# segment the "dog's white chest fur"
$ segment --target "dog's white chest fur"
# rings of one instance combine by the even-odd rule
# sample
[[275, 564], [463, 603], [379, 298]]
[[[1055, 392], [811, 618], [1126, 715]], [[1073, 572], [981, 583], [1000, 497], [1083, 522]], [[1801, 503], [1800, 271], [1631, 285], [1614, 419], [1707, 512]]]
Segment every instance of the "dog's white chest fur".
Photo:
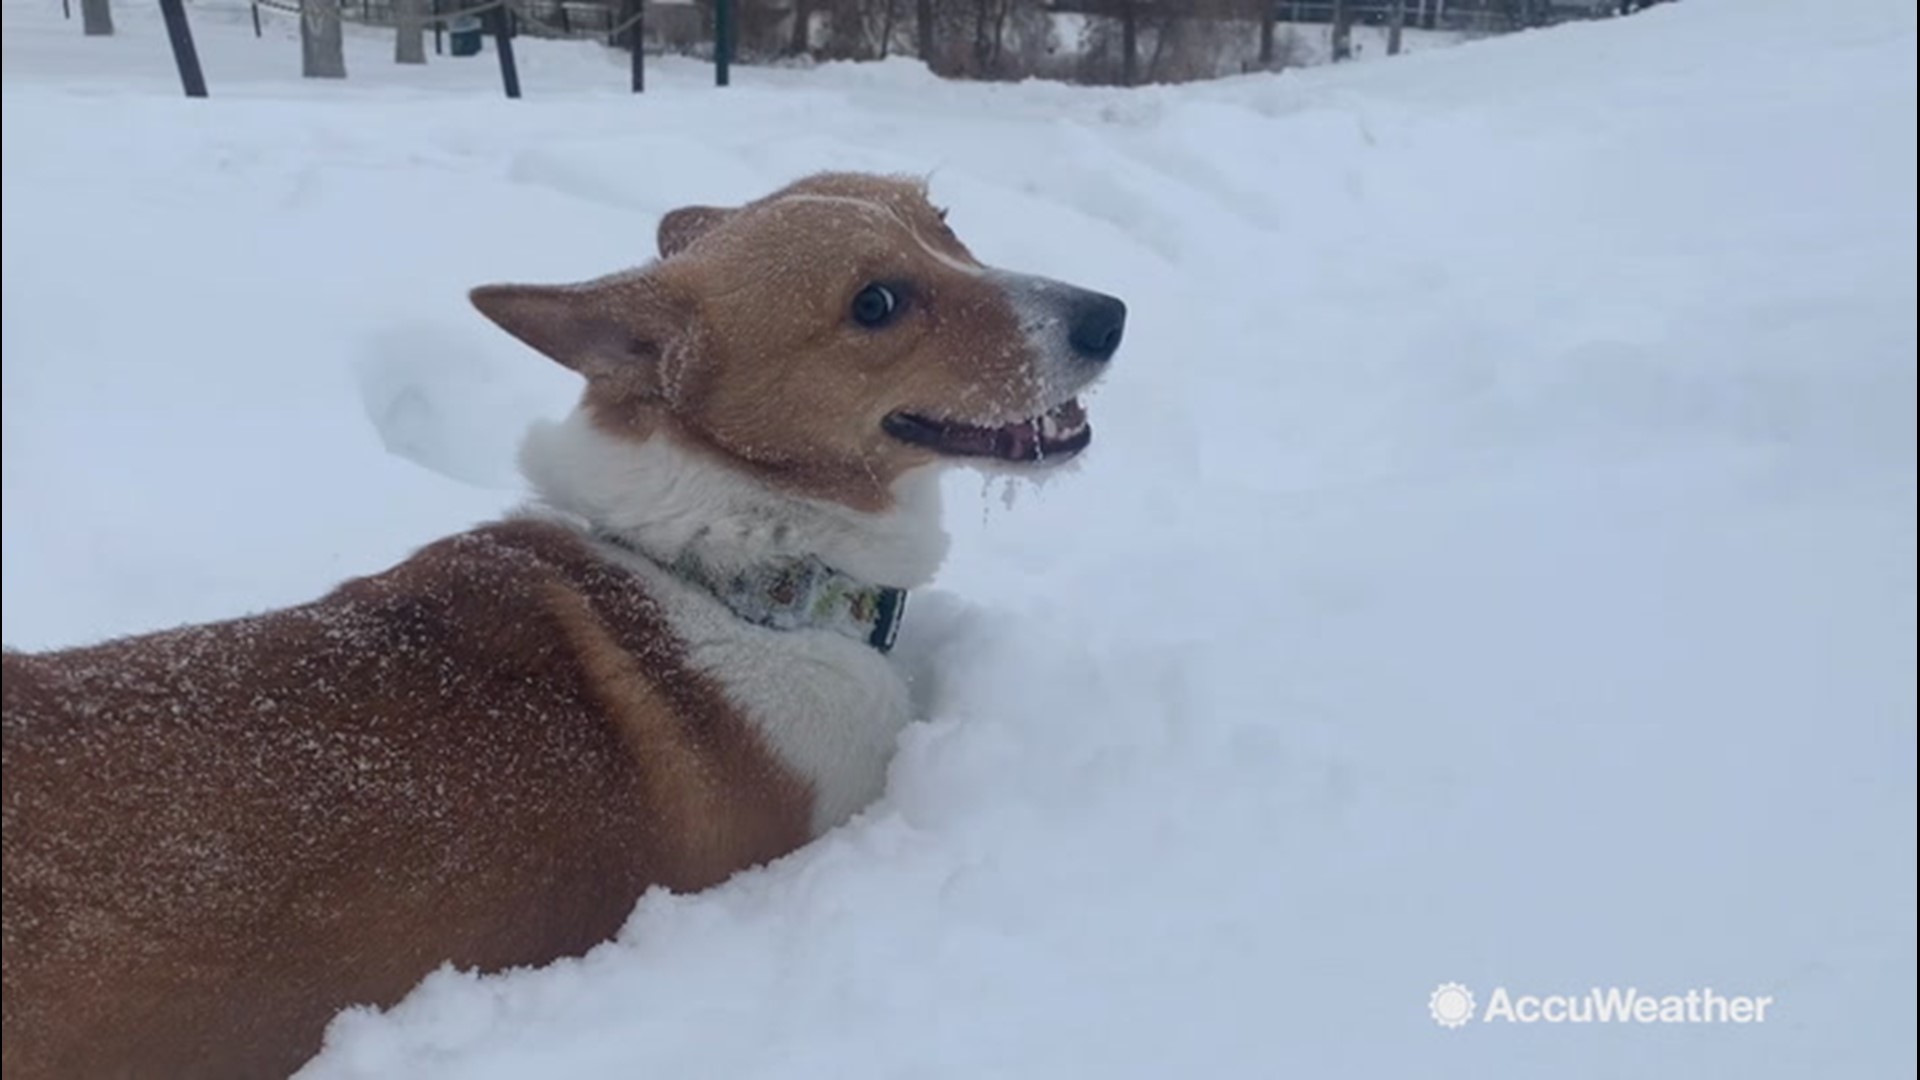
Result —
[[886, 656], [868, 645], [827, 629], [774, 630], [745, 621], [710, 593], [663, 568], [690, 551], [715, 569], [742, 568], [779, 557], [810, 556], [871, 583], [906, 588], [928, 581], [945, 553], [936, 482], [930, 474], [904, 482], [894, 508], [875, 515], [783, 493], [660, 436], [639, 443], [600, 430], [578, 412], [563, 422], [535, 426], [522, 449], [522, 466], [544, 505], [531, 512], [571, 523], [591, 537], [617, 537], [618, 543], [594, 540], [602, 556], [641, 578], [661, 604], [691, 666], [714, 680], [784, 764], [811, 783], [815, 799], [812, 827], [816, 835], [839, 824], [879, 796], [898, 733], [912, 716], [908, 689]]
[[712, 678], [783, 763], [810, 782], [815, 798], [812, 823], [814, 836], [842, 823], [881, 794], [897, 734], [912, 717], [907, 686], [881, 652], [841, 634], [825, 630], [773, 630], [745, 622], [707, 593], [685, 583], [642, 558], [603, 543], [605, 554], [647, 580], [649, 593], [659, 600], [692, 668]]

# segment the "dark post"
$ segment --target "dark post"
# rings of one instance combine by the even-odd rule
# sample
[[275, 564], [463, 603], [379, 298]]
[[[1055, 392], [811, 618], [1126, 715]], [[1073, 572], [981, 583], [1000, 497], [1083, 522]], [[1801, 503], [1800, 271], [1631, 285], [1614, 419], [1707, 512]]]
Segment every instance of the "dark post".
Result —
[[436, 55], [443, 55], [443, 37], [444, 21], [441, 17], [441, 0], [431, 0], [431, 10], [433, 17], [434, 46]]
[[934, 10], [932, 0], [916, 0], [916, 30], [920, 59], [932, 70], [935, 64], [934, 54], [935, 50]]
[[257, 39], [262, 38], [262, 26], [260, 13], [260, 9], [258, 3], [250, 4], [252, 24]]
[[159, 0], [174, 57], [186, 96], [193, 98], [204, 98], [208, 96], [206, 85], [184, 8], [183, 0]]
[[887, 0], [880, 38], [879, 59], [884, 60], [888, 57], [893, 39], [897, 16], [898, 0]]
[[502, 4], [489, 9], [486, 16], [492, 21], [505, 95], [510, 99], [517, 99], [521, 97], [520, 87], [511, 39], [511, 28], [506, 7]]
[[731, 0], [715, 0], [715, 44], [714, 51], [716, 87], [727, 87], [731, 78], [729, 73], [733, 35], [733, 14]]
[[644, 92], [644, 0], [627, 0], [628, 19], [633, 20], [627, 31], [631, 52], [631, 92], [636, 93]]
[[71, 0], [62, 0], [63, 18], [71, 20]]
[[1122, 0], [1122, 84], [1129, 87], [1134, 85], [1136, 76], [1137, 37], [1137, 16], [1135, 0]]

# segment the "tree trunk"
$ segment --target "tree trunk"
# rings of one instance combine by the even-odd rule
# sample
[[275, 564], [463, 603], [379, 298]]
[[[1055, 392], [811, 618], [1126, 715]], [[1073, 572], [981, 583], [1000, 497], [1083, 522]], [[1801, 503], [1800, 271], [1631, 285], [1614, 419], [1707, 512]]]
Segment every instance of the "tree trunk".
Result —
[[927, 64], [930, 70], [935, 67], [935, 21], [933, 0], [916, 0], [916, 32], [920, 59]]
[[793, 0], [793, 21], [788, 49], [789, 53], [796, 56], [808, 54], [811, 49], [810, 29], [812, 9], [811, 0]]
[[114, 28], [110, 0], [81, 0], [81, 8], [83, 20], [83, 33], [87, 36], [111, 36], [114, 32]]
[[994, 25], [990, 67], [997, 74], [1000, 69], [1003, 52], [1004, 29], [1013, 4], [1013, 0], [999, 0]]
[[425, 64], [425, 17], [426, 0], [395, 0], [396, 37], [395, 54], [396, 64]]
[[1268, 2], [1263, 6], [1260, 28], [1259, 51], [1259, 64], [1261, 68], [1270, 70], [1274, 64], [1275, 35], [1277, 12], [1275, 2]]
[[991, 44], [989, 34], [991, 0], [975, 0], [975, 20], [973, 50], [973, 73], [977, 78], [985, 73]]
[[302, 59], [302, 75], [308, 78], [345, 78], [342, 23], [339, 0], [302, 0], [301, 29]]
[[1405, 0], [1392, 0], [1389, 11], [1389, 18], [1387, 51], [1389, 56], [1398, 55], [1401, 51], [1405, 17]]
[[895, 29], [898, 0], [887, 0], [883, 19], [881, 39], [879, 49], [879, 59], [885, 60], [889, 55]]
[[1352, 59], [1351, 41], [1351, 33], [1352, 25], [1348, 8], [1344, 0], [1332, 0], [1331, 57], [1333, 62], [1342, 62]]
[[1146, 66], [1146, 81], [1150, 83], [1160, 76], [1160, 64], [1168, 39], [1177, 33], [1173, 18], [1164, 16], [1154, 24], [1155, 36], [1154, 45]]
[[1134, 0], [1123, 0], [1121, 8], [1122, 30], [1122, 85], [1133, 86], [1136, 78], [1137, 48], [1137, 12]]

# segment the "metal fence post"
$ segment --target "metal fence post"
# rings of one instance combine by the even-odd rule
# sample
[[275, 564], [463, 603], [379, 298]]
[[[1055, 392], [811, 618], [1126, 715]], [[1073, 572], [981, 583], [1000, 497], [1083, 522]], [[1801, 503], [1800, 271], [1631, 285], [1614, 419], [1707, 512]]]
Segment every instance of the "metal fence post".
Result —
[[644, 0], [624, 0], [621, 9], [623, 21], [631, 20], [631, 25], [627, 28], [626, 33], [631, 50], [630, 67], [632, 93], [644, 92]]
[[522, 97], [511, 38], [512, 31], [507, 8], [502, 4], [489, 9], [487, 15], [492, 20], [504, 91], [509, 100]]
[[159, 0], [172, 51], [186, 96], [193, 98], [204, 98], [208, 96], [206, 84], [185, 12], [183, 0]]

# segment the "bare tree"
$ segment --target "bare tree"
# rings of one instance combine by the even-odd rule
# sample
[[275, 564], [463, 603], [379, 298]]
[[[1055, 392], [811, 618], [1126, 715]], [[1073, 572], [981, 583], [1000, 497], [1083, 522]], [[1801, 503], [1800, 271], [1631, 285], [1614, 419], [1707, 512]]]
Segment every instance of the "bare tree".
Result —
[[396, 23], [395, 56], [396, 64], [426, 64], [425, 33], [427, 0], [395, 0], [394, 9]]
[[301, 0], [302, 74], [309, 78], [345, 78], [343, 32], [339, 0]]
[[791, 54], [797, 56], [809, 54], [811, 48], [811, 28], [812, 6], [811, 0], [793, 0], [791, 36], [787, 51]]
[[83, 33], [87, 36], [112, 36], [114, 31], [110, 0], [80, 0], [83, 19]]
[[985, 74], [990, 57], [991, 43], [989, 32], [993, 0], [973, 0], [972, 73], [977, 76]]
[[[1262, 23], [1271, 6], [1261, 0], [1159, 0], [1145, 4], [1142, 32], [1151, 42], [1141, 78], [1145, 83], [1176, 83], [1218, 77], [1232, 70], [1247, 70], [1250, 66], [1243, 57], [1244, 35], [1249, 24]], [[1271, 68], [1287, 66], [1294, 61], [1292, 35], [1283, 45], [1276, 33], [1262, 42], [1264, 58], [1260, 63]]]
[[1387, 53], [1390, 57], [1401, 53], [1403, 33], [1405, 22], [1405, 0], [1392, 0], [1389, 10]]
[[1001, 73], [1008, 19], [1014, 7], [1014, 0], [998, 0], [993, 22], [992, 43], [990, 69], [995, 74]]
[[[750, 61], [788, 54], [796, 49], [805, 51], [807, 39], [803, 36], [795, 37], [795, 26], [809, 26], [812, 19], [800, 20], [797, 12], [790, 12], [786, 4], [773, 0], [733, 0], [731, 7], [732, 21], [730, 41], [734, 60]], [[714, 7], [710, 0], [697, 4], [709, 20], [714, 17]], [[805, 5], [810, 12], [817, 5], [810, 3]]]
[[885, 5], [878, 59], [884, 60], [890, 55], [897, 19], [898, 0], [885, 0]]
[[1351, 13], [1345, 0], [1332, 0], [1331, 55], [1332, 62], [1342, 62], [1352, 59], [1352, 24]]
[[1151, 83], [1162, 78], [1162, 59], [1170, 42], [1177, 44], [1184, 26], [1162, 11], [1157, 18], [1149, 20], [1152, 32], [1153, 48], [1147, 59], [1145, 81]]
[[978, 77], [994, 77], [1001, 73], [1008, 23], [1018, 0], [972, 0], [973, 40], [973, 74]]

